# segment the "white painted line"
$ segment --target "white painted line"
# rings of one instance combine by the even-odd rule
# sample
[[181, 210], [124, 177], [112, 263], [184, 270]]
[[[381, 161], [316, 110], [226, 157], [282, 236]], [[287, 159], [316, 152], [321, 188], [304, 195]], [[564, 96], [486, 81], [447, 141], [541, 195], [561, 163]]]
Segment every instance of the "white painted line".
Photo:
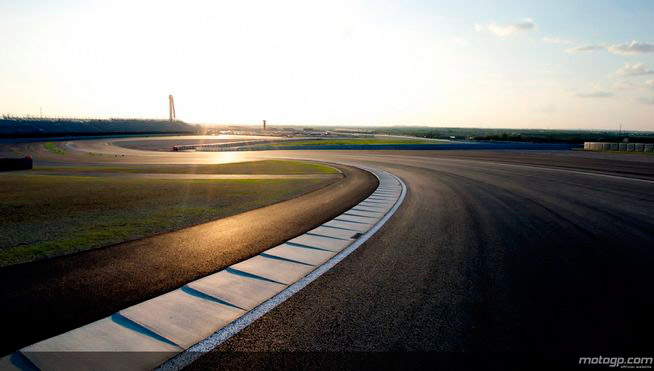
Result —
[[[546, 171], [555, 172], [575, 173], [580, 175], [612, 178], [618, 180], [632, 181], [639, 182], [654, 183], [654, 180], [643, 179], [625, 176], [605, 174], [588, 171], [575, 170], [542, 166], [543, 165], [526, 165], [496, 162], [491, 163], [496, 166], [513, 167], [534, 169], [534, 168]], [[484, 161], [465, 159], [448, 159], [448, 161], [457, 162], [474, 162], [483, 165], [488, 165], [488, 162]]]

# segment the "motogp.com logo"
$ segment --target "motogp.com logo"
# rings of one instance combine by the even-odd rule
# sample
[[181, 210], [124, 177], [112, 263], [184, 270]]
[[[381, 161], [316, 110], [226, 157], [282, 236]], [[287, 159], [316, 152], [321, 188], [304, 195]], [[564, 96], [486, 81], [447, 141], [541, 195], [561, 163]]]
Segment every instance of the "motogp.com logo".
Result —
[[579, 357], [579, 365], [605, 365], [612, 368], [631, 369], [652, 369], [653, 357], [606, 357], [600, 356], [598, 357]]

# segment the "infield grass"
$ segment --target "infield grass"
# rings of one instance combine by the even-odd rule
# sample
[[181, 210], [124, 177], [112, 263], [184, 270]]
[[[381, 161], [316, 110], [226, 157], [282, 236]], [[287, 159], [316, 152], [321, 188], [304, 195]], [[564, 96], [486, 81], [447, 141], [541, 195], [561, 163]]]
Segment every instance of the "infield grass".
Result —
[[[71, 167], [56, 175], [16, 174], [3, 175], [0, 181], [0, 267], [13, 264], [68, 254], [159, 234], [222, 218], [296, 197], [328, 185], [340, 178], [292, 179], [156, 179], [109, 176], [66, 175], [64, 171], [77, 172], [81, 168]], [[260, 171], [272, 171], [269, 164], [248, 164], [245, 168], [233, 167], [239, 164], [197, 166], [193, 172], [206, 171], [235, 174], [240, 168], [241, 174], [251, 174]], [[305, 170], [319, 173], [337, 171], [327, 166], [301, 163]], [[290, 165], [283, 173], [307, 174]], [[140, 171], [156, 172], [155, 167], [142, 167]], [[108, 167], [99, 167], [108, 172], [124, 170]], [[182, 167], [178, 167], [179, 172], [188, 172]], [[280, 170], [279, 163], [271, 168]]]
[[251, 175], [255, 174], [268, 175], [291, 175], [314, 174], [335, 174], [339, 171], [330, 166], [321, 164], [298, 161], [274, 160], [266, 160], [262, 161], [253, 161], [237, 163], [217, 164], [183, 165], [117, 166], [65, 166], [57, 167], [49, 166], [35, 167], [34, 170], [39, 170], [51, 172], [80, 173], [155, 173], [160, 174], [164, 173], [169, 174], [228, 174]]
[[56, 154], [60, 155], [64, 155], [65, 153], [64, 149], [60, 147], [60, 146], [53, 142], [45, 142], [43, 146], [49, 151]]

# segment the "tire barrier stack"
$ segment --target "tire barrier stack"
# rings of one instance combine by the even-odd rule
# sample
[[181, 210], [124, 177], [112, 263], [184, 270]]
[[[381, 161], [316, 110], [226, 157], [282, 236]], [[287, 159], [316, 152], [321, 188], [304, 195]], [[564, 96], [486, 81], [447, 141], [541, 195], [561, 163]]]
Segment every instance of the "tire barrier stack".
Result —
[[634, 152], [654, 152], [654, 143], [619, 143], [597, 142], [584, 142], [584, 150], [595, 151], [611, 151]]

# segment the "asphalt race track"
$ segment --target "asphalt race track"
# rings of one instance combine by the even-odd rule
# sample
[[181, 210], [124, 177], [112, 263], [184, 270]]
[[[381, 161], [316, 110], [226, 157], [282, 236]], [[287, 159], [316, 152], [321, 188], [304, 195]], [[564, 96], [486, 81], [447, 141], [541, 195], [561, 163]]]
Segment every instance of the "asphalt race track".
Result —
[[[369, 157], [362, 153], [343, 156], [391, 171], [403, 179], [409, 189], [406, 201], [390, 222], [350, 257], [295, 296], [194, 364], [197, 369], [233, 362], [229, 366], [248, 364], [242, 360], [261, 361], [260, 353], [239, 353], [236, 365], [229, 352], [437, 351], [440, 355], [459, 351], [458, 358], [472, 357], [483, 358], [485, 354], [539, 354], [538, 358], [568, 355], [569, 366], [575, 366], [579, 356], [651, 354], [654, 302], [651, 292], [654, 282], [654, 182], [608, 175], [622, 173], [620, 161], [631, 160], [626, 156], [617, 157], [618, 162], [563, 154], [527, 153], [521, 164], [493, 163], [494, 157], [504, 160], [508, 153], [486, 153], [473, 160], [464, 159], [474, 154], [413, 153], [406, 155], [395, 152]], [[651, 179], [653, 162], [631, 163], [632, 167], [641, 167], [640, 177]], [[580, 168], [592, 167], [596, 173], [571, 171], [573, 162]], [[557, 167], [557, 156], [567, 168], [542, 167], [548, 162]]]
[[[651, 356], [651, 337], [654, 330], [654, 299], [651, 293], [654, 280], [654, 157], [646, 156], [547, 151], [266, 151], [242, 156], [302, 158], [378, 167], [400, 177], [408, 187], [406, 200], [390, 221], [358, 250], [314, 282], [192, 365], [196, 369], [221, 367], [234, 362], [230, 352], [239, 352], [238, 361], [255, 360], [260, 352], [433, 351], [442, 354], [476, 355], [483, 354], [565, 354], [578, 356]], [[226, 153], [148, 153], [142, 162], [212, 162]], [[135, 151], [112, 146], [112, 151], [129, 151], [125, 161], [141, 162]], [[231, 153], [230, 161], [238, 160], [240, 154]]]

